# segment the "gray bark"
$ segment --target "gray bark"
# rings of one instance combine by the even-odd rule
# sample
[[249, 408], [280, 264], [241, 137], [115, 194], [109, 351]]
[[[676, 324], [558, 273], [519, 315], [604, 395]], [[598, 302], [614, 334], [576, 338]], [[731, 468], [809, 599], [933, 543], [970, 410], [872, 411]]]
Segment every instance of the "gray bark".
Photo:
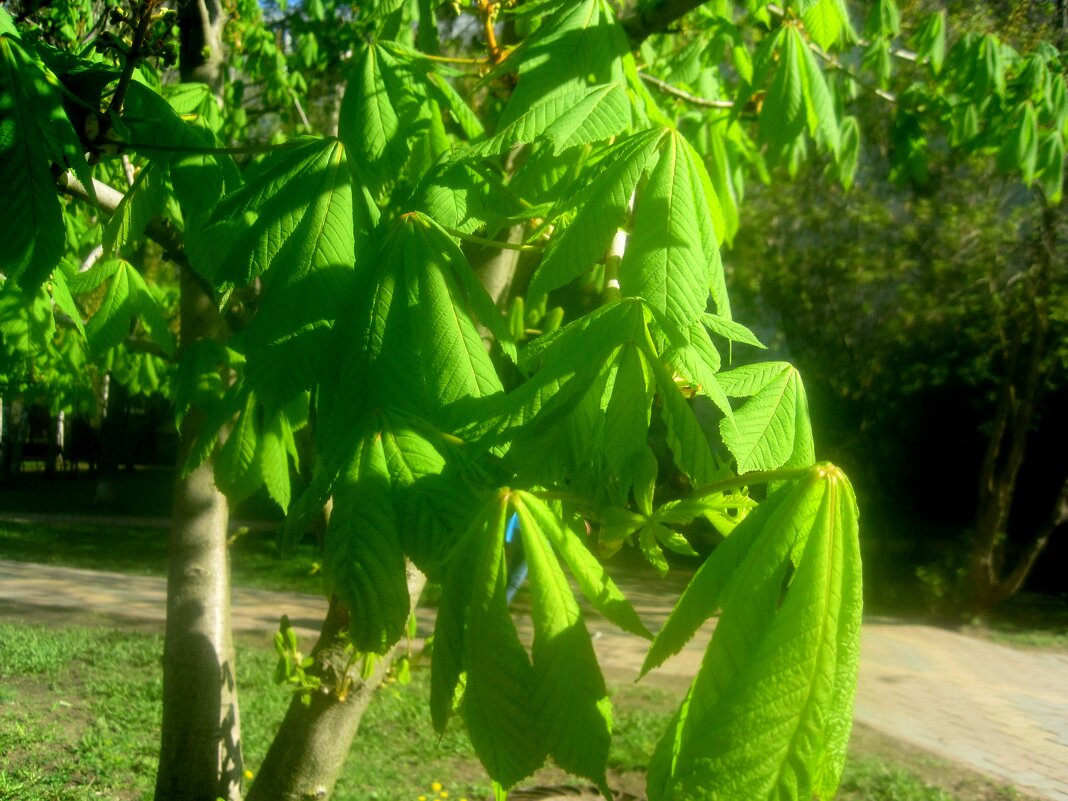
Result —
[[[242, 766], [239, 707], [237, 698], [230, 612], [230, 576], [227, 545], [228, 503], [214, 483], [214, 460], [210, 458], [176, 484], [169, 547], [167, 618], [163, 662], [163, 710], [160, 754], [155, 793], [156, 801], [237, 801], [240, 797]], [[192, 0], [179, 5], [182, 81], [202, 81], [220, 92], [225, 78], [221, 34], [225, 19], [219, 0]], [[227, 326], [198, 277], [186, 264], [181, 269], [180, 338], [183, 348], [201, 338], [226, 340]], [[202, 409], [190, 409], [181, 426], [178, 465], [180, 470], [206, 420]]]
[[[177, 801], [240, 797], [242, 766], [239, 717], [234, 670], [234, 653], [231, 635], [229, 567], [227, 545], [228, 504], [214, 483], [214, 462], [210, 458], [176, 484], [169, 551], [168, 599], [163, 668], [163, 712], [160, 756], [155, 799]], [[206, 336], [225, 338], [224, 325], [210, 298], [204, 295], [185, 270], [181, 282], [182, 338], [187, 343]], [[182, 422], [178, 463], [182, 465], [205, 420], [202, 411], [193, 408]]]

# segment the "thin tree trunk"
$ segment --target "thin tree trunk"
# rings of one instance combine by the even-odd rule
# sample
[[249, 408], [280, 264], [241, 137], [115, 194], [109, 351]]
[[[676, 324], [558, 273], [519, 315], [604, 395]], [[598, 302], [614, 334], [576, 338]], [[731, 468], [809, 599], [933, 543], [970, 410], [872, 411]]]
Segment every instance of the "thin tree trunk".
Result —
[[[987, 612], [1019, 591], [1050, 536], [1036, 532], [1022, 557], [1006, 576], [1004, 563], [1011, 507], [1042, 382], [1043, 363], [1049, 326], [1048, 297], [1056, 244], [1056, 212], [1047, 205], [1043, 209], [1040, 240], [1036, 262], [1026, 277], [1028, 295], [1014, 342], [1009, 351], [995, 419], [980, 475], [975, 538], [968, 568], [966, 594], [967, 611], [971, 613]], [[1021, 365], [1021, 350], [1026, 361]], [[1024, 349], [1025, 329], [1028, 341]]]
[[[363, 716], [375, 691], [387, 674], [397, 653], [397, 649], [377, 661], [370, 676], [363, 678], [359, 675], [360, 662], [351, 663], [347, 640], [341, 636], [347, 625], [348, 612], [335, 598], [331, 604], [319, 638], [312, 652], [315, 664], [308, 671], [322, 680], [322, 688], [312, 693], [309, 703], [305, 704], [298, 695], [293, 697], [281, 726], [274, 739], [260, 771], [248, 793], [246, 801], [299, 801], [329, 798]], [[426, 578], [409, 562], [408, 569], [408, 588], [414, 609]]]
[[[234, 670], [234, 653], [231, 635], [229, 566], [227, 546], [228, 504], [214, 483], [213, 462], [210, 458], [176, 484], [169, 552], [167, 620], [163, 668], [163, 713], [160, 757], [156, 788], [156, 801], [239, 799], [242, 773], [240, 726]], [[186, 269], [181, 278], [182, 341], [188, 343], [202, 337], [225, 338], [224, 324], [210, 299], [204, 294]], [[193, 408], [186, 416], [180, 429], [179, 470], [205, 422], [203, 411]]]
[[[156, 801], [237, 801], [240, 797], [242, 765], [239, 706], [237, 698], [230, 612], [230, 575], [227, 544], [228, 503], [214, 483], [214, 460], [210, 457], [176, 484], [169, 546], [167, 618], [163, 666], [163, 709], [160, 756], [155, 795]], [[221, 34], [226, 17], [219, 0], [192, 0], [179, 4], [181, 80], [205, 82], [220, 94], [225, 76]], [[180, 340], [183, 348], [202, 338], [226, 341], [228, 329], [213, 301], [187, 264], [180, 271]], [[186, 414], [179, 433], [178, 466], [180, 471], [206, 420], [203, 410], [194, 407]]]

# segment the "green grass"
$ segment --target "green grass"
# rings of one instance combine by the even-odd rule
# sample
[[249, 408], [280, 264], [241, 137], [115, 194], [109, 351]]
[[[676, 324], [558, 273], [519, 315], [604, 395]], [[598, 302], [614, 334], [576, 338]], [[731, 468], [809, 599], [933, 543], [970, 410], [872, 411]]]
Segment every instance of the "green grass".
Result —
[[1068, 595], [1055, 596], [1024, 593], [1008, 601], [986, 617], [975, 621], [975, 625], [984, 630], [986, 635], [994, 640], [1018, 647], [1052, 649], [1068, 651]]
[[[86, 801], [103, 797], [124, 801], [151, 796], [161, 697], [159, 670], [163, 643], [158, 636], [87, 627], [56, 628], [0, 622], [0, 799], [7, 801]], [[429, 724], [427, 671], [417, 669], [411, 685], [385, 685], [366, 715], [334, 796], [340, 801], [414, 801], [441, 797], [430, 788], [438, 781], [453, 801], [484, 799], [491, 789], [458, 722], [440, 739]], [[613, 689], [616, 738], [610, 758], [610, 782], [636, 788], [657, 739], [678, 700], [675, 693], [626, 684]], [[246, 767], [255, 773], [288, 701], [286, 690], [271, 683], [274, 655], [265, 640], [239, 643], [237, 669]], [[969, 801], [975, 796], [956, 796], [928, 785], [907, 770], [877, 757], [861, 756], [848, 763], [839, 798], [845, 801]], [[568, 780], [560, 771], [549, 770], [532, 781], [550, 783]], [[1016, 796], [1009, 792], [983, 796], [985, 801], [1006, 801]]]
[[[0, 559], [4, 559], [144, 575], [165, 576], [167, 568], [167, 529], [144, 529], [110, 526], [69, 526], [5, 523], [0, 521]], [[283, 558], [276, 547], [274, 533], [255, 531], [238, 536], [231, 547], [232, 578], [235, 585], [277, 591], [289, 591], [322, 594], [321, 582], [316, 569], [318, 553], [313, 543], [299, 544], [291, 558]]]
[[928, 784], [916, 775], [900, 766], [892, 764], [878, 756], [863, 756], [849, 760], [838, 794], [839, 801], [957, 801], [956, 797], [943, 789]]

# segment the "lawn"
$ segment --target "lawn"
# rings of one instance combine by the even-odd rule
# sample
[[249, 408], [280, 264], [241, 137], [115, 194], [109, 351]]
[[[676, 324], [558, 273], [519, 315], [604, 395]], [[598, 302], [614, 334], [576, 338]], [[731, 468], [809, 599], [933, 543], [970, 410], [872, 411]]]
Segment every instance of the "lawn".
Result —
[[[0, 522], [0, 559], [113, 571], [141, 575], [165, 576], [167, 568], [167, 532], [165, 528], [133, 528], [104, 525], [49, 525]], [[300, 543], [291, 557], [283, 558], [278, 550], [274, 532], [269, 529], [240, 529], [232, 534], [231, 561], [233, 583], [238, 586], [269, 590], [321, 594], [322, 590], [318, 567], [318, 550], [313, 542]]]
[[[0, 800], [17, 801], [46, 798], [58, 801], [83, 801], [104, 797], [121, 801], [151, 797], [161, 697], [159, 667], [163, 643], [158, 635], [97, 625], [57, 626], [21, 621], [0, 621]], [[365, 719], [336, 791], [338, 801], [418, 801], [419, 797], [474, 801], [488, 797], [489, 785], [459, 724], [439, 738], [431, 728], [428, 711], [429, 673], [417, 663], [411, 684], [388, 683], [380, 690]], [[854, 801], [1023, 801], [1018, 795], [944, 763], [911, 754], [906, 757], [919, 771], [901, 765], [897, 751], [892, 762], [880, 756], [869, 731], [852, 751], [839, 799]], [[626, 684], [613, 689], [616, 736], [610, 760], [610, 784], [634, 792], [641, 792], [643, 769], [677, 698], [669, 692]], [[286, 690], [270, 682], [274, 659], [266, 638], [242, 637], [238, 645], [237, 673], [247, 769], [254, 774], [287, 702]], [[532, 783], [556, 783], [570, 780], [558, 770], [546, 769]], [[948, 792], [945, 787], [961, 787], [960, 793]]]
[[[107, 621], [95, 620], [93, 625], [67, 625], [87, 618], [83, 615], [32, 613], [49, 625], [28, 625], [24, 608], [6, 624], [0, 619], [0, 796], [1, 800], [114, 798], [130, 799], [150, 797], [158, 734], [160, 639], [151, 633], [113, 630]], [[435, 799], [439, 783], [452, 800], [485, 798], [490, 788], [462, 731], [456, 728], [440, 739], [429, 726], [426, 671], [416, 670], [411, 686], [387, 685], [367, 715], [335, 796], [340, 799]], [[848, 801], [1018, 801], [1023, 797], [966, 771], [862, 730], [856, 735], [839, 798]], [[0, 524], [0, 558], [162, 576], [166, 569], [166, 530], [112, 526]], [[637, 794], [642, 791], [644, 766], [678, 698], [673, 693], [625, 684], [614, 689], [616, 732], [610, 764], [613, 785]], [[238, 676], [247, 767], [254, 772], [286, 704], [286, 691], [270, 683], [274, 657], [269, 638], [239, 636]], [[232, 545], [233, 582], [238, 586], [321, 593], [315, 544], [303, 543], [291, 560], [280, 557], [271, 531], [236, 532]], [[535, 778], [544, 783], [567, 781], [566, 775], [552, 769]], [[1068, 638], [1054, 625], [1053, 645]], [[1041, 644], [1050, 645], [1051, 635], [1044, 632]], [[1020, 640], [1018, 628], [1008, 636]]]

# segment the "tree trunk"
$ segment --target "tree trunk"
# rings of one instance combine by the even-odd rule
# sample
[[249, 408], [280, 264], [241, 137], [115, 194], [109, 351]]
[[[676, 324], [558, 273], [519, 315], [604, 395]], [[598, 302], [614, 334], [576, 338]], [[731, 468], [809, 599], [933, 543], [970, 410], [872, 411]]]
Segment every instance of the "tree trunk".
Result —
[[[169, 547], [167, 618], [163, 665], [163, 707], [160, 756], [155, 795], [156, 801], [213, 801], [219, 798], [235, 801], [240, 798], [242, 767], [239, 708], [237, 699], [230, 611], [230, 576], [227, 545], [229, 511], [226, 499], [214, 484], [214, 459], [210, 457], [176, 484]], [[219, 0], [193, 0], [179, 4], [181, 80], [204, 82], [220, 93], [225, 78], [221, 33], [226, 18]], [[188, 265], [182, 264], [180, 280], [180, 338], [183, 348], [202, 338], [226, 341], [228, 333], [224, 320]], [[192, 408], [183, 420], [179, 436], [178, 465], [180, 471], [206, 420], [202, 409]]]
[[122, 455], [121, 450], [128, 445], [125, 441], [127, 430], [128, 408], [128, 390], [110, 373], [106, 373], [103, 379], [101, 406], [101, 417], [100, 436], [97, 461], [97, 480], [94, 497], [95, 505], [105, 508], [113, 506], [116, 501], [116, 490], [117, 476]]
[[[1057, 238], [1055, 210], [1046, 204], [1042, 212], [1040, 239], [1035, 264], [1023, 277], [1027, 285], [1017, 328], [1008, 353], [994, 422], [980, 474], [975, 537], [969, 561], [964, 592], [965, 611], [970, 614], [983, 614], [1019, 592], [1057, 522], [1044, 534], [1046, 528], [1033, 534], [1024, 554], [1013, 567], [1005, 571], [1005, 556], [1011, 507], [1041, 387], [1049, 321], [1048, 301]], [[1059, 499], [1054, 511], [1054, 520], [1061, 505]]]
[[[331, 604], [319, 638], [312, 652], [315, 664], [308, 671], [322, 680], [322, 688], [312, 693], [310, 703], [305, 704], [297, 694], [293, 698], [283, 722], [274, 739], [261, 769], [248, 793], [246, 801], [299, 801], [329, 798], [362, 718], [377, 688], [385, 677], [397, 653], [397, 648], [376, 662], [371, 675], [365, 679], [359, 675], [360, 663], [351, 664], [347, 639], [342, 637], [347, 625], [348, 612], [335, 598]], [[414, 609], [426, 578], [409, 563], [408, 568], [408, 588]]]
[[[163, 668], [163, 713], [160, 758], [155, 797], [157, 801], [239, 799], [242, 770], [239, 715], [234, 674], [234, 653], [231, 635], [229, 567], [227, 546], [228, 504], [214, 484], [213, 462], [210, 458], [176, 484], [169, 552], [167, 620]], [[210, 298], [206, 297], [185, 269], [181, 281], [181, 319], [184, 344], [202, 337], [225, 338], [224, 325]], [[179, 470], [205, 421], [203, 411], [193, 408], [186, 416], [180, 429]]]

